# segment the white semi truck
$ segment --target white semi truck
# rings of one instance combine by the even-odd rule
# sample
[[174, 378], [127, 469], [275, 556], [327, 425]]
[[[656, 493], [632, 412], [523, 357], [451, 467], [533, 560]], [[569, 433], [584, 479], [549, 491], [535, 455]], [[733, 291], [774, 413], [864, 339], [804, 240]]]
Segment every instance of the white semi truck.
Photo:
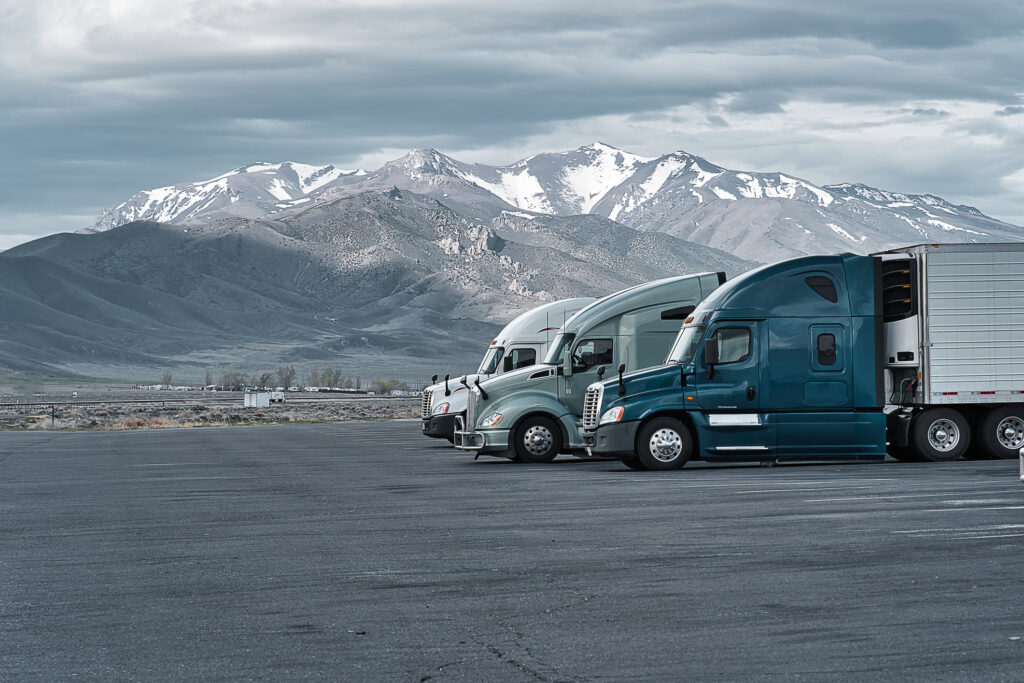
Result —
[[[430, 437], [453, 440], [455, 418], [465, 413], [469, 386], [479, 381], [510, 371], [534, 365], [546, 356], [550, 344], [565, 322], [577, 312], [597, 299], [590, 297], [578, 297], [544, 304], [522, 314], [507, 324], [491, 342], [475, 375], [468, 375], [453, 379], [449, 376], [424, 390], [422, 397], [421, 421], [423, 434]], [[436, 374], [432, 380], [436, 382]]]

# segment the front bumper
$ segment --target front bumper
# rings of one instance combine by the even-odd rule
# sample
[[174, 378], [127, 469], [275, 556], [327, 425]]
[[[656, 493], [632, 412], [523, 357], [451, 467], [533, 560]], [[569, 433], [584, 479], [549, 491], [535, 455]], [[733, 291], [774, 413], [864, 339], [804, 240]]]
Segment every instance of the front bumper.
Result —
[[594, 431], [585, 433], [583, 439], [588, 451], [591, 455], [614, 457], [621, 459], [635, 457], [635, 443], [639, 422], [635, 421], [612, 423], [600, 426]]
[[509, 450], [509, 429], [481, 430], [475, 431], [465, 428], [463, 419], [460, 415], [455, 417], [454, 440], [454, 445], [456, 449], [476, 451], [482, 454], [504, 452]]
[[445, 438], [452, 442], [454, 436], [456, 413], [432, 416], [421, 421], [422, 429], [422, 433], [426, 436], [436, 438]]

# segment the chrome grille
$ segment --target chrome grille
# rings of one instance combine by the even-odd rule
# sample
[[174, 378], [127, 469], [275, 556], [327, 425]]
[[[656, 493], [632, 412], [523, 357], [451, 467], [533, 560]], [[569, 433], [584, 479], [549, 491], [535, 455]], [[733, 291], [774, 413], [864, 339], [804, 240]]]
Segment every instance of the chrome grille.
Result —
[[477, 404], [479, 393], [475, 388], [469, 391], [467, 399], [465, 426], [466, 431], [470, 432], [475, 431]]
[[595, 384], [588, 387], [585, 397], [583, 406], [582, 419], [584, 430], [592, 430], [596, 429], [598, 425], [599, 415], [603, 394], [603, 385]]
[[421, 412], [422, 418], [430, 418], [431, 415], [433, 394], [432, 390], [428, 388], [423, 391], [422, 399]]

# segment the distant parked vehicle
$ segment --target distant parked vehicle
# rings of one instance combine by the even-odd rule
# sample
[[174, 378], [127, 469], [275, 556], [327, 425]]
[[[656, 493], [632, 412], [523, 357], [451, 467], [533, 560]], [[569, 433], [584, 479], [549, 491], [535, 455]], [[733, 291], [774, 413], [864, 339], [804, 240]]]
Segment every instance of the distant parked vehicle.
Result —
[[270, 393], [269, 401], [272, 403], [285, 403], [285, 395], [283, 390], [276, 390]]

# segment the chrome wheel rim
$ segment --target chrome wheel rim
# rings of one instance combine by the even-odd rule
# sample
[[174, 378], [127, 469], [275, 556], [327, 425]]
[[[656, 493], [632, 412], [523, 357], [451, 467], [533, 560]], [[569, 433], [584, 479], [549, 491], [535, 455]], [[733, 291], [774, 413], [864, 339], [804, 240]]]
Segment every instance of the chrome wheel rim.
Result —
[[678, 458], [682, 451], [682, 440], [678, 432], [672, 429], [667, 428], [663, 428], [656, 431], [651, 437], [649, 441], [649, 450], [652, 456], [657, 460], [661, 462], [671, 462]]
[[933, 422], [930, 426], [928, 432], [928, 443], [935, 450], [941, 452], [948, 452], [954, 449], [960, 441], [960, 431], [955, 423], [947, 419], [940, 419]]
[[533, 425], [525, 431], [523, 438], [523, 444], [526, 451], [535, 456], [545, 455], [549, 452], [553, 443], [553, 435], [550, 430], [541, 425]]
[[1024, 446], [1024, 420], [1016, 416], [1010, 416], [1003, 419], [997, 426], [996, 431], [997, 439], [1002, 446], [1007, 449], [1016, 450]]

